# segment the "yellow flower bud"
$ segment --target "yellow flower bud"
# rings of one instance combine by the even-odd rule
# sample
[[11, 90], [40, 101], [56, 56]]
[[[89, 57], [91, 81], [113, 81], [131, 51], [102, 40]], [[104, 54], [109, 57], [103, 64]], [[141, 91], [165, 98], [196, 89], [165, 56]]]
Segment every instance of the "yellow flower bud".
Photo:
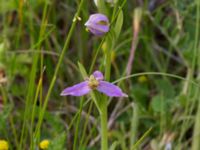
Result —
[[50, 142], [48, 141], [50, 140], [42, 140], [39, 145], [40, 149], [44, 150], [48, 148]]
[[8, 150], [9, 148], [8, 142], [4, 140], [0, 140], [0, 150]]
[[141, 83], [147, 82], [148, 78], [144, 75], [138, 77], [138, 82]]

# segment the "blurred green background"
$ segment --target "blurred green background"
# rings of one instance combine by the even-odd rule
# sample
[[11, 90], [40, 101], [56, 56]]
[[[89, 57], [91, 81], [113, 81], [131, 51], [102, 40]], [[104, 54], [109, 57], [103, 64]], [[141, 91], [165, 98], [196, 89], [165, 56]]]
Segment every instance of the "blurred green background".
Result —
[[[61, 97], [60, 93], [65, 87], [70, 86], [83, 80], [77, 62], [81, 63], [89, 73], [91, 67], [97, 51], [99, 51], [93, 70], [97, 70], [106, 67], [105, 54], [109, 44], [104, 42], [102, 37], [97, 37], [86, 31], [85, 24], [90, 14], [99, 12], [93, 1], [85, 0], [79, 16], [81, 20], [77, 22], [68, 47], [55, 80], [55, 84], [49, 98], [40, 131], [36, 132], [40, 114], [57, 64], [73, 21], [74, 16], [80, 3], [80, 0], [0, 0], [0, 138], [8, 141], [10, 149], [16, 150], [37, 149], [40, 140], [46, 139], [50, 141], [49, 149], [58, 150], [70, 149], [89, 150], [100, 150], [99, 115], [89, 96], [84, 98], [84, 104], [80, 103], [80, 98], [72, 97]], [[110, 20], [116, 14], [116, 18], [111, 26], [115, 30], [111, 32], [112, 45], [111, 54], [111, 82], [124, 77], [127, 73], [128, 63], [131, 50], [135, 51], [130, 74], [140, 74], [118, 83], [129, 96], [129, 99], [110, 99], [108, 112], [109, 118], [109, 150], [126, 150], [134, 149], [149, 150], [200, 150], [200, 105], [199, 101], [200, 59], [200, 0], [187, 0], [120, 0], [116, 1], [106, 2], [106, 12]], [[35, 140], [34, 133], [38, 134]]]

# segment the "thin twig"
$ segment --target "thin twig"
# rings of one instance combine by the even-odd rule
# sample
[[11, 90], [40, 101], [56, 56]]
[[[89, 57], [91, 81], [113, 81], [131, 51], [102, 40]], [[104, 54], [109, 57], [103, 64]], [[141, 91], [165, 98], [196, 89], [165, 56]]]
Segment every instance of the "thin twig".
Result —
[[10, 54], [16, 53], [14, 54], [21, 53], [40, 53], [49, 55], [58, 56], [60, 55], [58, 53], [47, 50], [37, 50], [33, 49], [31, 50], [18, 50], [8, 51], [5, 53]]

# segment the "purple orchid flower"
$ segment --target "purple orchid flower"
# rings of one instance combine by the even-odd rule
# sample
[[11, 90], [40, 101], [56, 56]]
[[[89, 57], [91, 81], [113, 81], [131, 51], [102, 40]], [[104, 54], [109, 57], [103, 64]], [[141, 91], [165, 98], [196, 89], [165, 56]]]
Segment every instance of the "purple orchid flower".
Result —
[[108, 18], [104, 15], [99, 13], [95, 14], [90, 15], [89, 19], [88, 20], [85, 24], [85, 25], [91, 33], [92, 32], [94, 35], [101, 36], [108, 32], [109, 30], [109, 22]]
[[100, 92], [106, 94], [107, 96], [114, 97], [128, 97], [128, 95], [122, 92], [122, 90], [117, 86], [111, 83], [104, 81], [103, 82], [104, 77], [103, 75], [100, 71], [96, 71], [88, 78], [90, 79], [86, 79], [86, 81], [79, 83], [71, 87], [69, 87], [63, 90], [61, 94], [61, 96], [65, 96], [69, 95], [76, 96], [82, 96], [89, 93], [90, 92], [95, 89]]

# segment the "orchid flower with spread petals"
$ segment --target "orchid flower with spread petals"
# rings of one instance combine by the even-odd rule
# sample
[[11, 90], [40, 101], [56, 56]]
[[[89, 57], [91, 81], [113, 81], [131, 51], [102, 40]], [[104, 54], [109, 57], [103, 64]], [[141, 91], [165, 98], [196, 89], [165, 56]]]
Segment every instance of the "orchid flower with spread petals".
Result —
[[82, 96], [89, 93], [93, 90], [96, 90], [100, 92], [105, 94], [110, 97], [128, 97], [128, 95], [122, 92], [122, 90], [117, 86], [111, 83], [104, 81], [103, 82], [104, 77], [102, 73], [99, 71], [95, 71], [86, 81], [79, 83], [73, 86], [67, 88], [62, 91], [61, 96], [65, 96], [69, 95], [74, 96]]
[[85, 25], [89, 31], [95, 35], [100, 36], [101, 36], [108, 32], [109, 30], [109, 21], [107, 17], [108, 16], [106, 16], [103, 14], [98, 13], [90, 15], [89, 19], [88, 20], [85, 24]]

